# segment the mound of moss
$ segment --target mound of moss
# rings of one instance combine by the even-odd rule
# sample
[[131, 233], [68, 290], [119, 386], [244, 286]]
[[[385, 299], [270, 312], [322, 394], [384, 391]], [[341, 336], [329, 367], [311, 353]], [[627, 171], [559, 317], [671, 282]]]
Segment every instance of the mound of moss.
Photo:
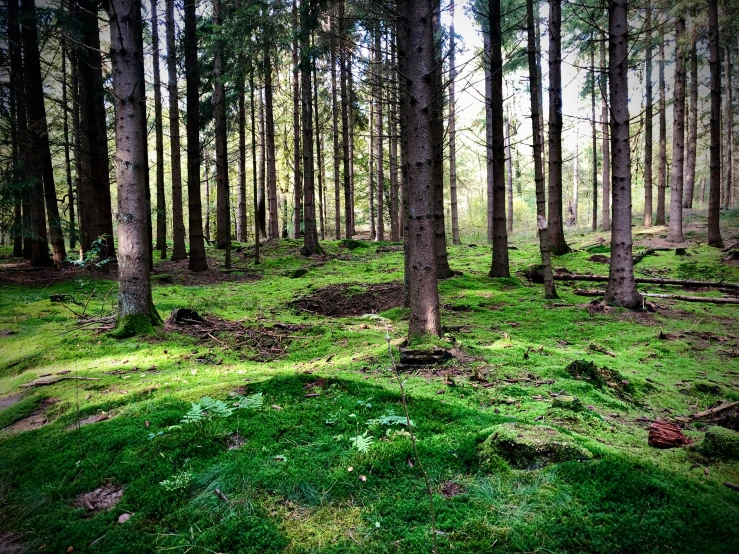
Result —
[[580, 461], [592, 458], [590, 452], [579, 446], [569, 437], [550, 427], [531, 425], [520, 423], [505, 423], [492, 428], [492, 432], [482, 445], [480, 451], [480, 456], [485, 466], [492, 467], [501, 467], [501, 459], [511, 467], [517, 469], [536, 469], [552, 464], [570, 461]]
[[712, 426], [707, 429], [704, 440], [696, 446], [696, 450], [708, 457], [726, 460], [739, 460], [739, 432], [719, 426]]
[[578, 412], [586, 410], [582, 402], [578, 398], [573, 396], [563, 395], [554, 398], [552, 405], [553, 408], [558, 408]]

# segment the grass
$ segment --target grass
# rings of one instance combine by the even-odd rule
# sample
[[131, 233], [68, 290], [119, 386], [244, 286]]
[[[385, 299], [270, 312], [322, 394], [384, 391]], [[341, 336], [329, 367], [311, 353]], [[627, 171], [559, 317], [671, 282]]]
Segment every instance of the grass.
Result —
[[[395, 342], [407, 334], [407, 311], [399, 308], [380, 314], [387, 319], [329, 318], [292, 311], [287, 303], [320, 287], [336, 284], [364, 285], [402, 280], [403, 255], [380, 243], [324, 242], [330, 258], [325, 264], [299, 256], [300, 242], [287, 240], [263, 249], [259, 280], [190, 287], [156, 281], [153, 300], [163, 318], [179, 306], [249, 325], [302, 324], [282, 356], [268, 362], [250, 361], [250, 351], [226, 334], [204, 342], [177, 332], [122, 340], [75, 328], [73, 314], [48, 296], [66, 293], [83, 304], [95, 287], [87, 312], [108, 313], [112, 282], [82, 279], [41, 287], [8, 285], [0, 289], [0, 331], [14, 333], [0, 338], [0, 396], [17, 392], [19, 385], [61, 369], [100, 381], [67, 381], [28, 391], [20, 402], [0, 411], [0, 428], [33, 413], [47, 396], [60, 399], [47, 410], [48, 425], [18, 434], [0, 430], [0, 530], [13, 531], [29, 551], [142, 552], [429, 552], [429, 517], [423, 481], [412, 461], [410, 440], [401, 425], [376, 421], [402, 411], [387, 352], [386, 331]], [[739, 462], [710, 460], [689, 449], [657, 450], [647, 446], [647, 427], [638, 420], [681, 416], [739, 396], [739, 359], [729, 355], [736, 347], [737, 307], [662, 301], [656, 314], [589, 313], [568, 285], [558, 281], [559, 301], [543, 301], [541, 287], [519, 278], [489, 279], [489, 246], [449, 246], [450, 265], [464, 274], [440, 283], [445, 338], [471, 358], [433, 373], [408, 374], [406, 386], [421, 458], [434, 486], [441, 552], [739, 552], [739, 494], [723, 486], [724, 481], [739, 482]], [[593, 461], [562, 463], [533, 471], [503, 470], [482, 465], [477, 452], [493, 426], [510, 420], [554, 427], [594, 454]], [[662, 251], [637, 265], [638, 274], [739, 281], [738, 266], [719, 263], [720, 253], [695, 241], [684, 258]], [[264, 394], [262, 410], [241, 410], [203, 425], [180, 423], [195, 401], [209, 397], [231, 403], [233, 394]], [[629, 382], [626, 395], [573, 378], [564, 368], [579, 358], [616, 371]], [[568, 236], [575, 252], [554, 259], [555, 267], [605, 274], [608, 266], [588, 260], [601, 233]], [[75, 505], [76, 497], [108, 482], [125, 487], [123, 497], [111, 511], [92, 512]], [[520, 235], [510, 255], [513, 272], [537, 262], [538, 248], [533, 237]], [[565, 391], [591, 408], [579, 413], [552, 407], [547, 392]], [[737, 236], [739, 216], [733, 211], [725, 216], [725, 236]], [[75, 428], [76, 420], [105, 411], [112, 419]], [[373, 439], [366, 453], [356, 450], [351, 439], [366, 432]], [[704, 434], [699, 425], [685, 431], [698, 442]], [[486, 388], [470, 377], [477, 374], [495, 383]], [[449, 482], [456, 484], [457, 495], [442, 494]], [[128, 523], [116, 523], [123, 512], [132, 514]], [[309, 269], [304, 277], [290, 277], [296, 269]], [[593, 349], [593, 344], [616, 354], [615, 358]], [[700, 214], [688, 216], [688, 223], [702, 223]], [[650, 286], [643, 290], [670, 291], [677, 288]], [[240, 449], [227, 448], [238, 434]], [[247, 269], [244, 259], [236, 259], [236, 269]], [[693, 386], [697, 381], [719, 386]]]

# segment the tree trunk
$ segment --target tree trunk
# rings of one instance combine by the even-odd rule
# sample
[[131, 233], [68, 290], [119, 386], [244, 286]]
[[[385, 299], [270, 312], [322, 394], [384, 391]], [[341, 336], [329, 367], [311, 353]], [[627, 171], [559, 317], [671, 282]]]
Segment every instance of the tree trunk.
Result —
[[[48, 133], [44, 103], [35, 8], [35, 0], [21, 0], [20, 11], [20, 18], [23, 28], [22, 39], [23, 51], [25, 96], [27, 101], [28, 151], [26, 158], [26, 178], [31, 184], [30, 204], [31, 228], [33, 235], [31, 266], [47, 266], [52, 264], [48, 254], [48, 242], [44, 204], [46, 200], [49, 217], [54, 255], [53, 264], [59, 266], [63, 259], [64, 244], [59, 225], [58, 210], [53, 220], [53, 209], [57, 207], [53, 179]], [[59, 250], [59, 241], [61, 241], [61, 250]]]
[[351, 49], [347, 47], [348, 98], [349, 102], [348, 124], [349, 158], [349, 196], [346, 202], [346, 210], [350, 217], [350, 222], [349, 227], [350, 231], [349, 236], [353, 236], [356, 232], [355, 223], [355, 191], [354, 168], [354, 113], [353, 109], [354, 97], [353, 77], [352, 66], [352, 53]]
[[[277, 187], [275, 132], [273, 97], [271, 54], [270, 56], [269, 45], [265, 45], [264, 60], [264, 94], [265, 116], [265, 132], [264, 136], [266, 153], [266, 184], [269, 215], [269, 229], [268, 238], [273, 239], [280, 238], [279, 225]], [[297, 175], [300, 175], [298, 165]], [[299, 137], [297, 143], [299, 147]]]
[[301, 78], [302, 131], [304, 190], [304, 242], [301, 251], [302, 255], [307, 256], [324, 253], [319, 243], [316, 225], [314, 180], [313, 131], [312, 98], [312, 85], [311, 87], [313, 57], [310, 46], [311, 20], [316, 16], [312, 12], [310, 2], [303, 0], [300, 7], [301, 22], [300, 37]]
[[349, 118], [350, 107], [349, 102], [348, 77], [348, 62], [346, 34], [345, 9], [345, 0], [340, 0], [339, 5], [339, 44], [341, 111], [342, 127], [342, 145], [343, 183], [345, 220], [345, 234], [347, 238], [351, 237], [352, 230], [350, 157]]
[[455, 83], [456, 75], [455, 56], [456, 44], [454, 30], [454, 0], [450, 1], [450, 13], [451, 23], [449, 35], [450, 46], [449, 47], [449, 59], [448, 108], [449, 112], [448, 121], [449, 159], [450, 175], [449, 173], [451, 214], [452, 222], [452, 236], [454, 245], [460, 245], [457, 190], [456, 155], [456, 137], [455, 120], [456, 116], [455, 93]]
[[116, 115], [116, 152], [115, 161], [118, 197], [118, 318], [114, 336], [125, 337], [150, 331], [153, 325], [161, 325], [161, 320], [153, 304], [149, 269], [150, 245], [147, 227], [148, 214], [145, 199], [145, 174], [148, 170], [146, 155], [145, 112], [144, 84], [141, 80], [143, 66], [141, 0], [110, 0], [111, 48], [110, 52]]
[[301, 182], [300, 121], [301, 116], [300, 105], [300, 79], [298, 53], [298, 13], [297, 0], [293, 0], [292, 13], [292, 23], [295, 34], [292, 45], [293, 87], [293, 99], [294, 167], [293, 182], [294, 190], [293, 221], [293, 239], [299, 239], [301, 232], [302, 208], [302, 186]]
[[389, 168], [390, 174], [390, 198], [391, 202], [390, 209], [391, 237], [391, 241], [400, 241], [402, 226], [399, 217], [398, 143], [397, 113], [398, 93], [396, 38], [395, 33], [391, 31], [390, 38], [391, 62], [391, 69], [389, 104], [390, 164]]
[[[258, 185], [257, 196], [257, 217], [260, 230], [260, 236], [267, 236], [266, 178], [267, 152], [265, 131], [265, 104], [263, 100], [261, 91], [257, 89], [254, 91], [256, 98], [258, 115], [256, 134], [257, 132], [257, 181]], [[255, 112], [255, 120], [257, 115]]]
[[433, 81], [435, 88], [434, 100], [431, 106], [433, 127], [433, 166], [434, 224], [436, 237], [435, 244], [437, 264], [437, 278], [444, 279], [452, 277], [453, 273], [449, 266], [447, 253], [445, 219], [444, 202], [444, 136], [443, 113], [443, 59], [441, 41], [440, 0], [433, 0], [432, 27], [434, 31], [435, 43], [434, 53], [436, 64], [434, 68]]
[[698, 62], [696, 42], [695, 39], [692, 43], [690, 53], [690, 72], [689, 123], [684, 189], [683, 207], [690, 209], [693, 207], [693, 201], [695, 186], [696, 162], [697, 155], [698, 95]]
[[[81, 169], [81, 157], [80, 114], [80, 91], [78, 73], [78, 65], [77, 60], [80, 54], [75, 50], [71, 60], [71, 72], [72, 111], [72, 130], [74, 138], [75, 182], [74, 180], [74, 194], [77, 204], [77, 223], [75, 237], [79, 242], [80, 236], [81, 222], [80, 201], [79, 188]], [[71, 8], [70, 6], [70, 13], [74, 13]]]
[[337, 39], [334, 37], [336, 28], [335, 18], [332, 13], [330, 22], [332, 34], [330, 50], [331, 76], [331, 103], [333, 150], [334, 197], [335, 209], [335, 237], [338, 241], [341, 237], [341, 190], [340, 167], [342, 161], [343, 149], [343, 145], [340, 145], [339, 136], [338, 120], [340, 109], [338, 102], [337, 85], [336, 57]]
[[652, 14], [651, 1], [647, 4], [645, 25], [646, 29], [645, 52], [645, 141], [644, 164], [644, 188], [645, 198], [643, 218], [643, 223], [644, 227], [648, 228], [652, 226], [653, 203], [653, 116], [652, 71]]
[[208, 269], [203, 236], [201, 192], [200, 159], [199, 126], [199, 66], [197, 49], [196, 0], [184, 0], [184, 36], [187, 111], [186, 112], [188, 195], [190, 252], [188, 266], [191, 271], [203, 271]]
[[506, 138], [505, 147], [506, 169], [507, 195], [507, 230], [512, 233], [513, 227], [513, 182], [512, 159], [511, 134], [510, 115], [507, 110], [508, 115], [505, 119], [505, 134]]
[[537, 224], [539, 243], [543, 269], [545, 294], [545, 298], [550, 299], [557, 298], [552, 272], [546, 214], [546, 204], [542, 149], [541, 116], [539, 102], [539, 87], [541, 82], [538, 74], [539, 68], [537, 62], [537, 44], [534, 17], [534, 0], [526, 0], [527, 39], [532, 127], [534, 172], [536, 196]]
[[682, 50], [682, 43], [685, 32], [685, 22], [684, 18], [677, 18], [675, 25], [675, 78], [673, 90], [673, 122], [671, 184], [670, 217], [667, 240], [671, 242], [683, 242], [682, 227], [682, 199], [684, 175], [685, 101], [685, 62]]
[[[254, 262], [256, 266], [260, 263], [260, 232], [258, 190], [259, 185], [258, 180], [257, 157], [257, 146], [255, 112], [255, 92], [254, 69], [252, 66], [249, 75], [250, 99], [251, 146], [252, 167], [253, 189], [254, 227], [255, 246], [254, 244]], [[270, 222], [270, 230], [272, 225], [272, 219]], [[266, 86], [265, 88], [265, 97], [266, 95]]]
[[573, 170], [573, 191], [571, 211], [572, 225], [577, 228], [578, 214], [579, 192], [579, 129], [576, 123], [576, 131], [575, 150]]
[[719, 52], [718, 0], [708, 0], [710, 84], [711, 112], [710, 119], [710, 181], [708, 215], [708, 245], [719, 248], [724, 246], [720, 231], [721, 162], [721, 82]]
[[[63, 137], [64, 145], [65, 173], [67, 188], [67, 194], [69, 210], [69, 248], [73, 251], [76, 245], [75, 210], [74, 205], [75, 197], [72, 176], [70, 150], [69, 115], [69, 108], [67, 88], [67, 63], [68, 50], [66, 40], [62, 39], [62, 84]], [[11, 100], [11, 117], [15, 120], [13, 96], [13, 89], [11, 84], [10, 90]], [[17, 149], [17, 136], [12, 139], [13, 147]], [[20, 211], [20, 203], [16, 203], [17, 210]], [[12, 157], [17, 160], [17, 153]], [[15, 135], [15, 129], [13, 129], [13, 135]], [[61, 7], [64, 8], [64, 2]]]
[[611, 209], [610, 205], [611, 195], [610, 189], [611, 185], [610, 181], [611, 177], [611, 159], [609, 129], [608, 82], [606, 59], [606, 49], [605, 42], [601, 42], [600, 47], [600, 54], [601, 76], [600, 80], [601, 98], [601, 118], [602, 140], [602, 155], [603, 159], [602, 168], [602, 227], [603, 231], [610, 231], [611, 227]]
[[658, 86], [659, 88], [659, 150], [657, 204], [656, 216], [655, 225], [666, 225], [666, 183], [667, 163], [666, 140], [666, 95], [665, 72], [665, 45], [664, 22], [659, 23], [660, 30], [658, 50], [659, 56]]
[[434, 162], [433, 110], [428, 109], [435, 101], [436, 88], [434, 82], [436, 69], [435, 48], [432, 22], [429, 16], [433, 9], [431, 0], [402, 0], [398, 8], [404, 17], [400, 18], [399, 56], [402, 61], [400, 71], [403, 82], [401, 100], [404, 115], [401, 127], [408, 153], [403, 162], [403, 171], [409, 207], [408, 228], [405, 234], [408, 251], [408, 288], [410, 309], [409, 326], [409, 336], [426, 335], [439, 336], [441, 332], [434, 229]]
[[313, 82], [314, 92], [315, 128], [316, 154], [317, 161], [318, 193], [319, 220], [320, 222], [320, 236], [321, 240], [325, 240], [325, 214], [324, 210], [325, 206], [324, 183], [324, 158], [322, 154], [322, 150], [321, 141], [322, 131], [320, 123], [320, 111], [318, 89], [318, 79], [316, 67], [314, 65], [314, 77]]
[[549, 0], [550, 9], [549, 20], [549, 180], [548, 214], [549, 236], [552, 252], [556, 255], [561, 255], [571, 251], [565, 240], [563, 220], [562, 167], [562, 95], [561, 72], [561, 0]]
[[592, 230], [597, 231], [598, 207], [598, 168], [597, 145], [596, 101], [595, 84], [596, 78], [594, 61], [595, 53], [595, 43], [593, 37], [593, 42], [591, 46], [590, 55], [591, 81], [591, 107], [592, 129], [592, 183], [593, 187], [592, 192]]
[[376, 102], [374, 116], [375, 134], [375, 154], [377, 189], [377, 213], [376, 240], [380, 241], [384, 241], [384, 170], [383, 131], [383, 73], [383, 58], [382, 53], [381, 32], [378, 27], [375, 31], [374, 43], [375, 49], [375, 100]]
[[157, 6], [157, 0], [150, 0], [152, 48], [155, 125], [155, 146], [157, 158], [156, 165], [156, 189], [157, 193], [156, 208], [156, 249], [160, 251], [160, 258], [164, 260], [167, 256], [167, 242], [166, 209], [164, 175], [164, 157], [161, 88], [159, 50], [159, 44]]
[[[216, 40], [213, 67], [213, 75], [214, 89], [213, 93], [216, 177], [217, 228], [216, 233], [216, 247], [220, 249], [226, 249], [230, 242], [230, 220], [228, 166], [228, 152], [226, 118], [226, 108], [225, 89], [223, 73], [223, 48], [219, 40]], [[215, 25], [222, 25], [222, 12], [221, 0], [213, 0], [213, 13]]]
[[723, 208], [728, 210], [731, 203], [731, 197], [734, 186], [734, 174], [733, 170], [734, 164], [733, 112], [732, 99], [732, 67], [730, 53], [730, 47], [727, 45], [724, 49], [724, 71], [726, 76], [725, 85], [725, 94], [726, 114], [725, 118], [726, 140], [726, 172], [724, 194]]
[[484, 47], [483, 59], [485, 76], [485, 102], [486, 124], [486, 183], [487, 187], [486, 194], [487, 201], [486, 205], [487, 211], [487, 239], [489, 243], [493, 242], [494, 188], [494, 179], [492, 145], [492, 81], [490, 69], [491, 60], [490, 39], [489, 33], [483, 33]]
[[608, 283], [603, 301], [607, 304], [632, 309], [642, 309], [642, 297], [637, 292], [633, 269], [631, 218], [631, 170], [628, 102], [629, 98], [628, 81], [628, 64], [629, 60], [627, 0], [610, 0], [608, 9], [609, 19], [609, 88], [611, 104], [611, 116], [610, 120], [613, 161], [612, 173], [613, 183], [612, 197], [613, 205], [613, 229], [611, 235], [611, 260]]
[[376, 101], [374, 95], [374, 85], [371, 85], [373, 90], [369, 99], [369, 136], [369, 156], [368, 165], [369, 189], [368, 193], [369, 197], [370, 240], [374, 241], [376, 239], [375, 200], [375, 184], [374, 177], [375, 173], [374, 154], [375, 137], [374, 114]]
[[171, 166], [172, 208], [173, 242], [172, 261], [184, 260], [187, 256], [185, 242], [185, 232], [182, 198], [181, 152], [180, 135], [179, 102], [177, 67], [177, 56], [175, 39], [174, 0], [165, 0], [166, 20], [167, 62], [168, 80], [169, 122]]
[[[236, 230], [236, 240], [242, 243], [247, 242], [248, 238], [247, 216], [246, 179], [246, 121], [245, 92], [243, 81], [240, 79], [236, 86], [238, 99], [238, 186], [237, 207]], [[263, 125], [260, 125], [260, 148], [263, 143]], [[263, 157], [259, 159], [260, 168], [264, 167], [264, 160]], [[260, 172], [262, 179], [264, 176], [264, 170]]]
[[210, 223], [210, 200], [211, 196], [210, 189], [210, 159], [207, 153], [204, 156], [205, 188], [205, 224], [204, 235], [205, 241], [210, 244], [211, 240]]
[[505, 140], [503, 120], [503, 77], [501, 21], [501, 0], [489, 0], [488, 7], [491, 50], [490, 70], [491, 74], [492, 144], [494, 193], [493, 236], [493, 249], [491, 269], [489, 273], [490, 277], [510, 277], [506, 220], [505, 191], [505, 155], [504, 144]]
[[15, 141], [13, 177], [19, 188], [14, 205], [14, 256], [30, 258], [31, 248], [30, 235], [28, 226], [30, 213], [28, 201], [30, 197], [29, 192], [26, 187], [25, 169], [28, 152], [28, 138], [26, 112], [26, 100], [24, 82], [21, 35], [18, 19], [18, 0], [10, 0], [7, 5], [8, 40], [10, 49], [10, 58], [12, 82], [11, 94], [15, 117], [10, 118], [16, 124], [12, 128]]

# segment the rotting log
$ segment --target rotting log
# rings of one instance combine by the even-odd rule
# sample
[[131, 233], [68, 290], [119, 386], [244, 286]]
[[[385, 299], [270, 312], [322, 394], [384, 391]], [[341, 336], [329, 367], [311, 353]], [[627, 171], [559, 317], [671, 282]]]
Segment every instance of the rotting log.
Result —
[[[702, 297], [670, 294], [648, 293], [641, 293], [643, 297], [679, 300], [689, 302], [723, 304], [732, 304], [739, 305], [739, 298], [723, 297]], [[596, 297], [603, 296], [606, 292], [601, 289], [576, 289], [572, 292], [579, 296]]]
[[19, 385], [20, 388], [27, 388], [39, 386], [43, 386], [53, 384], [59, 382], [63, 380], [81, 380], [92, 381], [101, 380], [100, 378], [84, 377], [80, 377], [64, 375], [65, 376], [59, 376], [48, 379], [43, 378]]
[[739, 409], [739, 401], [719, 405], [715, 407], [692, 415], [690, 419], [703, 419], [703, 418], [715, 416], [723, 412], [728, 411], [734, 409]]

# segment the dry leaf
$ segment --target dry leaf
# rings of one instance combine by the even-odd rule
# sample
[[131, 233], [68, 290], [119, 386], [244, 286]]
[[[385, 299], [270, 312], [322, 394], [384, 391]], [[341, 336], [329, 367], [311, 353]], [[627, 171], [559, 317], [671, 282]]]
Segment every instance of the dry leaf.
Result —
[[362, 475], [360, 475], [359, 478], [360, 481], [365, 482], [366, 482], [367, 479], [366, 476]]
[[276, 410], [282, 410], [283, 408], [281, 406], [277, 405], [272, 405], [271, 407]]
[[128, 513], [124, 513], [120, 515], [118, 519], [118, 523], [121, 524], [126, 522], [130, 520], [131, 516], [132, 515]]
[[354, 468], [351, 466], [347, 468], [348, 473], [349, 472], [352, 472]]
[[414, 467], [414, 464], [412, 460], [409, 455], [409, 457], [407, 457], [407, 463], [411, 468]]

